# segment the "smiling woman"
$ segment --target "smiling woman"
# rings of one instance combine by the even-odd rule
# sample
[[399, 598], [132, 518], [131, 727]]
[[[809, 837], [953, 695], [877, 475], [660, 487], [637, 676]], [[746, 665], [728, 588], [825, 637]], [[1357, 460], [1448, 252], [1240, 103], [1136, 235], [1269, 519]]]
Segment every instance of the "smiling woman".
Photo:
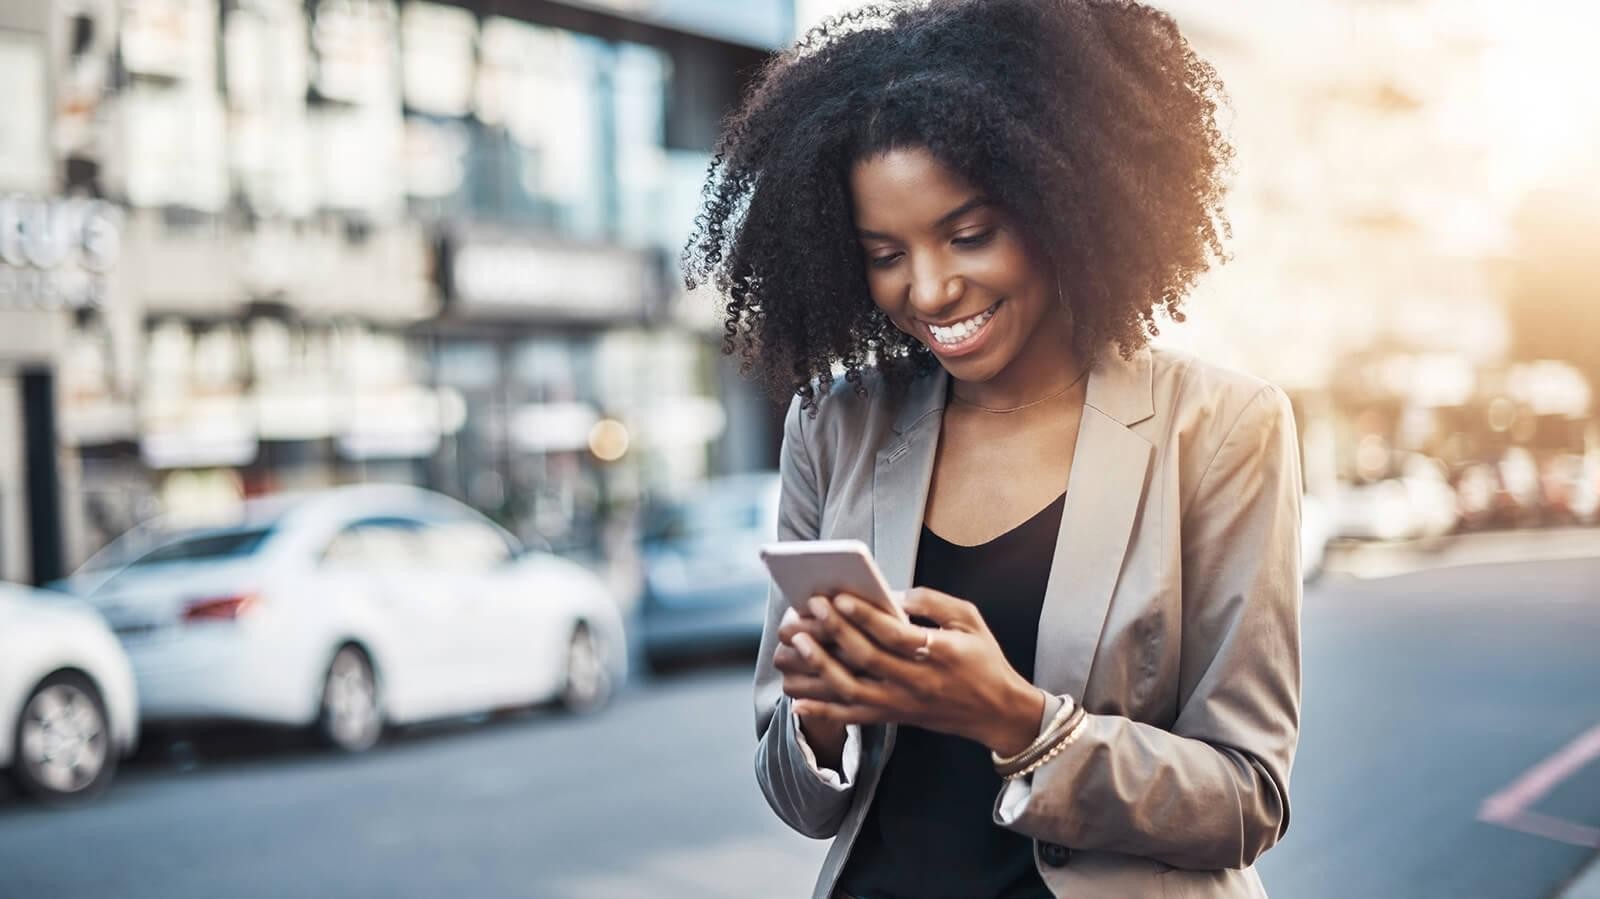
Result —
[[[1037, 270], [1034, 303], [1054, 299], [1073, 323], [1071, 345], [1088, 360], [1112, 341], [1127, 358], [1156, 333], [1159, 309], [1181, 320], [1181, 299], [1222, 249], [1224, 176], [1233, 151], [1214, 121], [1223, 91], [1213, 69], [1193, 53], [1169, 16], [1130, 2], [1007, 2], [948, 2], [879, 4], [830, 20], [772, 62], [727, 126], [705, 186], [705, 204], [683, 256], [687, 284], [712, 283], [726, 298], [727, 346], [778, 395], [800, 394], [809, 410], [839, 362], [853, 383], [871, 362], [895, 385], [935, 366], [933, 341], [882, 306], [885, 288], [906, 285], [910, 238], [924, 248], [943, 237], [951, 254], [982, 250], [998, 227], [1004, 256], [1026, 252]], [[918, 167], [935, 166], [942, 200], [961, 192], [958, 203], [933, 212]], [[863, 177], [888, 201], [871, 205], [898, 220], [861, 220]], [[925, 315], [936, 326], [981, 312], [963, 303]], [[919, 222], [890, 195], [897, 189], [919, 194]]]
[[803, 835], [834, 839], [813, 899], [907, 896], [997, 899], [1265, 896], [1252, 864], [1286, 832], [1289, 771], [1299, 732], [1299, 466], [1293, 421], [1282, 390], [1147, 343], [1220, 251], [1222, 176], [1231, 151], [1214, 123], [1221, 85], [1164, 14], [1124, 0], [935, 0], [882, 5], [825, 24], [771, 64], [726, 128], [684, 264], [689, 285], [708, 280], [726, 296], [726, 344], [791, 402], [780, 466], [779, 539], [865, 541], [910, 619], [844, 594], [769, 598], [755, 685], [757, 779], [773, 811]]
[[850, 196], [866, 265], [866, 284], [874, 304], [894, 327], [920, 341], [961, 384], [954, 396], [981, 405], [1013, 406], [1024, 401], [1036, 385], [1051, 382], [1062, 362], [1071, 360], [1072, 332], [1068, 308], [1059, 298], [1045, 258], [1032, 247], [1020, 221], [920, 146], [887, 150], [858, 161], [851, 167]]

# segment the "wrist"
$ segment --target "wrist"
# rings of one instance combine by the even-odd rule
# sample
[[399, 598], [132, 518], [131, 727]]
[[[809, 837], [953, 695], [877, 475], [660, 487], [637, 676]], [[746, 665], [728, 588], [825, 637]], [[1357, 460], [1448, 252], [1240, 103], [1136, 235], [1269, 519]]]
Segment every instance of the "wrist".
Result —
[[1046, 697], [1041, 689], [1019, 678], [1008, 690], [1006, 699], [999, 705], [999, 714], [993, 715], [988, 726], [977, 740], [998, 756], [1011, 756], [1023, 751], [1039, 737], [1041, 720], [1045, 711]]
[[842, 746], [847, 734], [847, 726], [833, 721], [806, 716], [797, 712], [796, 717], [799, 723], [801, 731], [807, 742], [815, 748], [827, 747], [834, 748]]

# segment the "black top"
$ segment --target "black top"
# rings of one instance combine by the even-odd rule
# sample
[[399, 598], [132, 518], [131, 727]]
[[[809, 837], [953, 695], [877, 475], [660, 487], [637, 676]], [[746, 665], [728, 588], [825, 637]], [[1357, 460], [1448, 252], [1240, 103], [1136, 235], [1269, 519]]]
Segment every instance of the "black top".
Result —
[[[1051, 895], [1035, 868], [1030, 838], [993, 824], [991, 810], [1002, 785], [986, 747], [971, 740], [902, 725], [864, 822], [850, 854], [838, 888], [860, 899], [1050, 899]], [[1064, 505], [1064, 494], [1027, 521], [987, 543], [970, 547], [948, 542], [923, 526], [913, 583], [968, 600], [977, 606], [1013, 668], [1032, 681], [1038, 624]]]

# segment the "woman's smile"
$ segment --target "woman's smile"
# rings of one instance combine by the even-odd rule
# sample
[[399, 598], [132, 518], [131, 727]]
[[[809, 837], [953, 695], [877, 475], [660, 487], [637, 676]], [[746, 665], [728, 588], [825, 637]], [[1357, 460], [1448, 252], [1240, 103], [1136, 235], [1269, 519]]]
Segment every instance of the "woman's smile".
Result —
[[970, 354], [980, 349], [991, 329], [991, 324], [1005, 300], [1000, 300], [974, 316], [943, 325], [925, 321], [921, 323], [927, 338], [924, 343], [939, 356], [950, 357]]

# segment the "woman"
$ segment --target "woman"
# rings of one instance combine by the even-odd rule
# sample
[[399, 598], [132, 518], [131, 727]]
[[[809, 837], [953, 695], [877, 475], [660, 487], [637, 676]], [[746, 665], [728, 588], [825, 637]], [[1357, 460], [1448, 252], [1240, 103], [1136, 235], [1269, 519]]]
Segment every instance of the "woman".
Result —
[[773, 810], [796, 831], [833, 840], [814, 897], [1263, 897], [1252, 863], [1284, 834], [1299, 713], [1299, 469], [1291, 409], [1278, 388], [1146, 344], [1220, 250], [1222, 181], [1231, 152], [1214, 122], [1221, 86], [1164, 14], [1119, 0], [938, 0], [853, 13], [823, 26], [769, 66], [726, 128], [685, 262], [690, 286], [709, 281], [727, 295], [727, 341], [778, 392], [792, 395], [782, 457], [781, 538], [865, 540], [913, 618], [903, 622], [850, 596], [811, 597], [800, 615], [774, 594], [756, 675], [757, 778]]

